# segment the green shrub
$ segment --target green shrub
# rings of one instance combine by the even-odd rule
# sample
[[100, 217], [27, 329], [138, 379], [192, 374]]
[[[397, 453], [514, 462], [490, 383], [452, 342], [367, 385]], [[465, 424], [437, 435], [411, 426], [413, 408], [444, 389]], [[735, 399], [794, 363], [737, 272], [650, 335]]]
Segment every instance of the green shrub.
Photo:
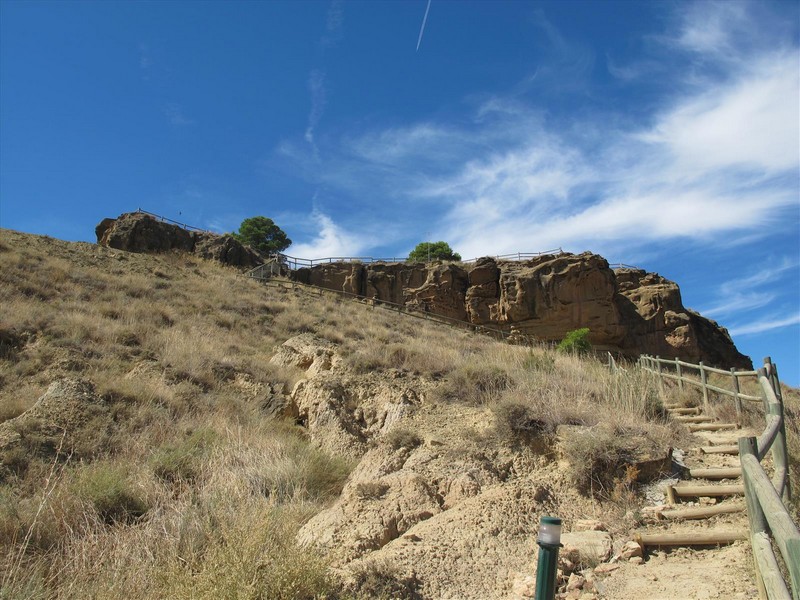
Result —
[[79, 498], [92, 504], [100, 517], [107, 523], [128, 522], [146, 513], [149, 508], [141, 492], [137, 490], [130, 476], [129, 469], [123, 465], [107, 463], [96, 463], [79, 470], [73, 484], [73, 491]]
[[590, 332], [589, 328], [581, 328], [567, 333], [565, 338], [561, 341], [557, 347], [559, 351], [572, 354], [586, 354], [591, 352], [592, 347], [588, 337]]

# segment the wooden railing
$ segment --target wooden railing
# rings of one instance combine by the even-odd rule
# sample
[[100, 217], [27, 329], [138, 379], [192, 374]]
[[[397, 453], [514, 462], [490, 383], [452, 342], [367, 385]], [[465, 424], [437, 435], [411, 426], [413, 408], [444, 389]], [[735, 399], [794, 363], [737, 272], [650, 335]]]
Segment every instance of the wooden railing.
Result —
[[[660, 382], [670, 379], [703, 387], [704, 401], [708, 405], [708, 390], [734, 397], [737, 401], [737, 409], [741, 408], [741, 400], [764, 402], [765, 428], [759, 437], [739, 437], [738, 444], [752, 546], [760, 599], [789, 599], [800, 600], [800, 534], [785, 505], [791, 498], [788, 452], [782, 395], [777, 369], [769, 357], [764, 359], [764, 367], [754, 371], [726, 371], [680, 361], [641, 356], [639, 363], [641, 368], [658, 376]], [[739, 390], [739, 377], [757, 377], [761, 398], [743, 394]], [[733, 386], [732, 391], [708, 384], [707, 373], [730, 375]], [[773, 550], [773, 541], [778, 548], [791, 582], [791, 595]], [[761, 462], [771, 450], [774, 476], [770, 479]], [[683, 375], [683, 368], [699, 370], [699, 380]], [[676, 374], [667, 373], [664, 369], [675, 366]]]
[[[735, 403], [737, 418], [741, 423], [742, 413], [742, 400], [757, 402], [764, 402], [763, 397], [750, 395], [740, 392], [740, 378], [753, 378], [757, 376], [757, 371], [741, 371], [734, 368], [724, 370], [707, 366], [701, 361], [697, 364], [685, 362], [678, 359], [663, 359], [657, 356], [641, 355], [638, 363], [643, 368], [659, 375], [661, 384], [663, 387], [663, 379], [677, 380], [679, 389], [683, 390], [685, 384], [696, 386], [701, 388], [703, 396], [704, 410], [709, 413], [709, 391], [732, 397]], [[708, 383], [708, 375], [711, 373], [730, 377], [731, 389], [722, 388]], [[695, 370], [698, 374], [698, 379], [686, 376]], [[669, 371], [674, 369], [674, 373]]]

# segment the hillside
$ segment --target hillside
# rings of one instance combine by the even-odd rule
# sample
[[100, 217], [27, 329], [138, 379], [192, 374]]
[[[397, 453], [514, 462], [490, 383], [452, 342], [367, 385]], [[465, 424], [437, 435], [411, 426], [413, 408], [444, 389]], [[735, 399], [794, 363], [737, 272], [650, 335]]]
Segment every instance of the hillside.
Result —
[[[595, 527], [583, 520], [601, 520], [616, 554], [643, 519], [639, 484], [669, 463], [669, 446], [687, 441], [685, 433], [665, 418], [658, 386], [640, 373], [613, 376], [601, 362], [557, 353], [544, 346], [513, 346], [333, 296], [262, 285], [221, 264], [181, 252], [148, 255], [2, 230], [0, 237], [0, 396], [0, 597], [47, 598], [528, 598], [540, 516], [560, 515], [568, 532]], [[745, 597], [753, 590], [747, 569], [738, 579], [720, 567], [728, 589]], [[603, 598], [599, 587], [572, 597]], [[746, 551], [736, 545], [738, 561], [747, 561]], [[593, 566], [604, 558], [596, 557], [579, 566]]]

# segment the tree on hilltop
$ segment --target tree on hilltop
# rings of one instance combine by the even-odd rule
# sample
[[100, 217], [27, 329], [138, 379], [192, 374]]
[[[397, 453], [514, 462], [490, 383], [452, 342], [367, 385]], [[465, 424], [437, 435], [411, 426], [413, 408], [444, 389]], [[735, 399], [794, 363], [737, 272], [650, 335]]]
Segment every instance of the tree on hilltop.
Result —
[[421, 242], [413, 249], [409, 255], [408, 260], [415, 262], [426, 262], [430, 260], [439, 260], [460, 261], [462, 256], [452, 250], [448, 243], [443, 241], [436, 242]]
[[248, 218], [242, 221], [238, 232], [232, 234], [237, 240], [254, 248], [262, 252], [270, 254], [281, 252], [290, 246], [293, 242], [288, 237], [284, 231], [269, 218], [262, 216], [257, 216]]

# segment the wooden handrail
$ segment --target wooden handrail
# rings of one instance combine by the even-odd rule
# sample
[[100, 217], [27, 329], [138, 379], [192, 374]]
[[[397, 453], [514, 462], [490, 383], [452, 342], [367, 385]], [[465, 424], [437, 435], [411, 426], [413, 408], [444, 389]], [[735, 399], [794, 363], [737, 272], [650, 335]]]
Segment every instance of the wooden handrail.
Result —
[[[791, 498], [783, 402], [777, 370], [769, 357], [764, 359], [764, 367], [755, 371], [727, 371], [684, 362], [677, 359], [669, 360], [643, 355], [639, 361], [640, 368], [659, 377], [659, 381], [669, 379], [702, 387], [706, 403], [709, 390], [734, 397], [737, 402], [737, 414], [741, 414], [739, 401], [743, 399], [761, 401], [764, 407], [765, 427], [760, 437], [740, 437], [738, 446], [756, 574], [762, 600], [792, 599], [800, 600], [800, 534], [783, 501]], [[762, 398], [757, 398], [739, 392], [739, 377], [757, 376]], [[792, 593], [791, 597], [777, 563], [769, 536], [770, 531], [779, 549], [790, 576]], [[706, 376], [708, 372], [729, 375], [734, 386], [733, 391], [709, 384]], [[775, 471], [770, 479], [760, 462], [771, 452]], [[683, 376], [681, 367], [696, 369], [700, 372], [700, 380]], [[664, 372], [662, 364], [676, 367], [677, 375]]]
[[[729, 390], [685, 375], [681, 373], [676, 375], [659, 369], [642, 365], [643, 369], [658, 375], [662, 378], [678, 381], [681, 386], [685, 383], [741, 400], [763, 403], [763, 397], [748, 395], [735, 390]], [[644, 355], [639, 360], [651, 361], [658, 366], [663, 365], [667, 366], [686, 367], [700, 370], [700, 365], [677, 360], [670, 360]], [[731, 377], [732, 375], [736, 380], [736, 387], [738, 387], [738, 378], [745, 377], [753, 377], [757, 376], [757, 371], [739, 371], [733, 370], [727, 371], [702, 365], [703, 371], [717, 373]], [[737, 413], [741, 408], [737, 406]]]

